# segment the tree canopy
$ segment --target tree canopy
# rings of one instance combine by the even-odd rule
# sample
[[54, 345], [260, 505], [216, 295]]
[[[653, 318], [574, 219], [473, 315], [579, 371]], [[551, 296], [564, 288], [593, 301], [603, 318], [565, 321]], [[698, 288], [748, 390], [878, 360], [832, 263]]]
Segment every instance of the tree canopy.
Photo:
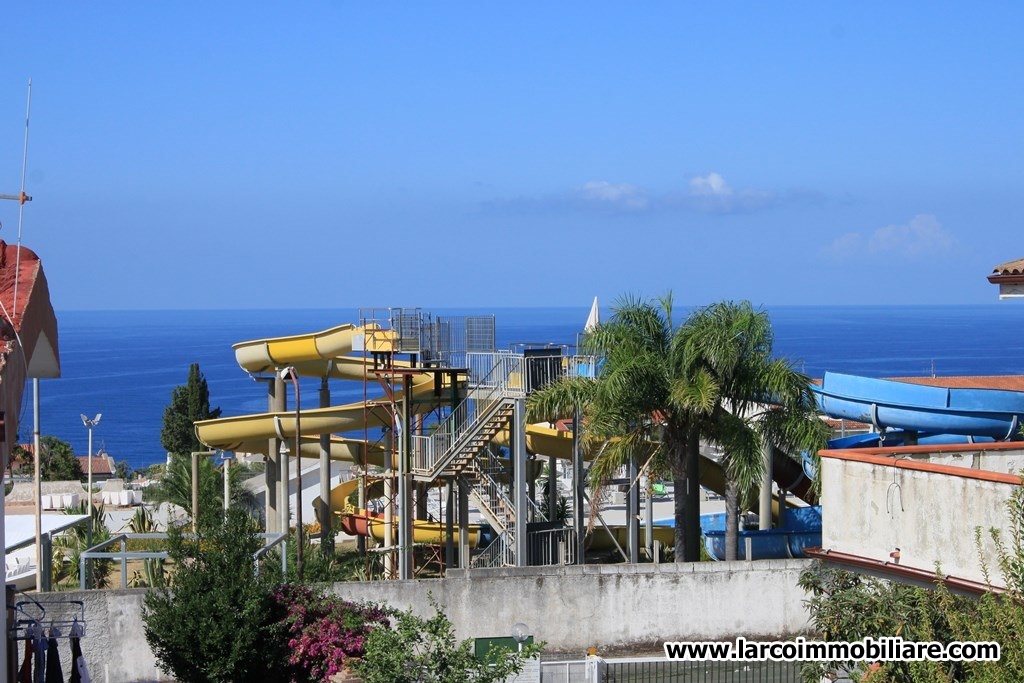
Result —
[[163, 417], [163, 428], [161, 434], [161, 444], [170, 454], [188, 456], [194, 451], [204, 450], [195, 434], [193, 422], [220, 417], [221, 408], [211, 409], [208, 385], [197, 363], [192, 363], [189, 368], [187, 383], [174, 388], [172, 393], [171, 402], [165, 409]]
[[[653, 471], [670, 471], [675, 489], [675, 560], [696, 561], [699, 557], [699, 501], [697, 481], [701, 439], [724, 445], [730, 454], [723, 463], [734, 493], [757, 481], [763, 469], [761, 443], [785, 446], [815, 442], [820, 433], [806, 379], [784, 362], [771, 359], [771, 326], [766, 313], [753, 310], [749, 303], [723, 302], [693, 311], [681, 325], [674, 322], [672, 293], [650, 302], [627, 296], [616, 302], [611, 320], [586, 334], [582, 346], [604, 359], [597, 378], [572, 378], [544, 387], [528, 399], [529, 419], [569, 418], [576, 408], [583, 414], [583, 438], [601, 449], [590, 470], [593, 485], [599, 486], [630, 461], [644, 463]], [[773, 404], [782, 410], [755, 409], [760, 404]]]
[[67, 442], [53, 436], [43, 436], [40, 440], [41, 457], [40, 462], [40, 476], [43, 481], [56, 481], [79, 480], [84, 476], [81, 465], [74, 453], [72, 446]]

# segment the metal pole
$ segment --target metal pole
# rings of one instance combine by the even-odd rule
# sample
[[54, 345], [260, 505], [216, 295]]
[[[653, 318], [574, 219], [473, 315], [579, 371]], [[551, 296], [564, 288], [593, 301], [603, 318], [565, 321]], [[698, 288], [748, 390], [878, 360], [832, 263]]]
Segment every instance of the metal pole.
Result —
[[641, 479], [644, 485], [645, 503], [645, 545], [649, 559], [656, 561], [654, 555], [653, 516], [653, 485], [650, 479], [649, 468]]
[[399, 462], [399, 532], [400, 556], [399, 578], [404, 580], [412, 578], [412, 528], [413, 512], [411, 501], [409, 456], [410, 458], [412, 412], [411, 407], [412, 375], [403, 374], [402, 429], [399, 452], [400, 457]]
[[[330, 435], [325, 433], [320, 435], [320, 504], [319, 515], [321, 551], [327, 559], [333, 555], [334, 548], [329, 546], [332, 522], [329, 503], [330, 491]], [[330, 394], [327, 377], [325, 375], [321, 381], [319, 396], [319, 405], [322, 409], [330, 406]]]
[[281, 373], [287, 373], [292, 380], [295, 396], [295, 420], [294, 449], [296, 465], [296, 568], [297, 580], [301, 583], [303, 579], [304, 568], [303, 564], [304, 554], [303, 542], [304, 538], [302, 502], [302, 489], [301, 432], [300, 412], [301, 408], [301, 395], [297, 372], [293, 367], [288, 367]]
[[639, 488], [637, 459], [635, 454], [630, 457], [628, 465], [629, 488], [627, 494], [627, 513], [626, 518], [629, 562], [635, 564], [639, 562]]
[[573, 458], [572, 464], [573, 468], [573, 524], [577, 551], [576, 564], [585, 564], [585, 552], [584, 543], [585, 539], [583, 463], [580, 440], [580, 434], [581, 422], [579, 409], [575, 406], [573, 418], [573, 436], [572, 440]]
[[762, 444], [762, 456], [764, 463], [764, 468], [760, 485], [759, 508], [759, 529], [763, 530], [772, 529], [772, 493], [773, 471], [772, 448], [770, 444], [766, 442]]
[[88, 424], [88, 451], [87, 455], [88, 459], [88, 484], [87, 486], [89, 507], [90, 509], [92, 504], [93, 484], [93, 474], [92, 451], [92, 443], [93, 425], [91, 421]]
[[[290, 527], [290, 471], [288, 461], [288, 454], [283, 441], [277, 441], [279, 449], [279, 477], [278, 481], [280, 491], [277, 503], [279, 507], [280, 533], [287, 534]], [[286, 409], [285, 387], [283, 378], [279, 375], [275, 375], [274, 386], [274, 398], [275, 411], [282, 412]]]
[[41, 460], [40, 423], [39, 378], [33, 378], [33, 407], [34, 425], [33, 429], [34, 463], [35, 495], [35, 537], [36, 559], [36, 587], [38, 592], [42, 592], [41, 559]]
[[514, 494], [515, 514], [514, 530], [515, 552], [515, 567], [527, 566], [527, 483], [526, 479], [527, 461], [527, 453], [525, 443], [525, 398], [516, 398], [514, 405], [514, 419], [510, 429], [513, 441], [512, 445], [514, 468]]

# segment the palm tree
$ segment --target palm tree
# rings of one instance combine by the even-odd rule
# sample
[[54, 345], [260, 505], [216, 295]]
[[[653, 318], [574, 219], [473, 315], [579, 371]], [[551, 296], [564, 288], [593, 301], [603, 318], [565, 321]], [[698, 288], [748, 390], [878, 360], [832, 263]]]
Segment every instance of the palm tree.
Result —
[[[147, 502], [157, 505], [164, 502], [176, 504], [192, 518], [192, 467], [191, 458], [187, 456], [172, 455], [169, 467], [157, 484], [150, 486], [147, 492]], [[198, 458], [199, 470], [198, 484], [200, 523], [204, 520], [215, 521], [221, 518], [223, 507], [223, 470], [216, 467], [213, 458], [207, 456]], [[232, 477], [229, 486], [230, 503], [252, 509], [254, 505], [252, 493], [245, 488], [238, 477]]]
[[788, 361], [772, 358], [773, 332], [767, 312], [753, 309], [749, 302], [722, 302], [699, 309], [691, 314], [681, 332], [686, 375], [702, 374], [709, 385], [706, 395], [714, 397], [713, 405], [704, 407], [703, 436], [723, 447], [726, 476], [726, 560], [736, 560], [738, 547], [738, 516], [740, 504], [749, 505], [750, 492], [755, 490], [765, 468], [764, 451], [771, 448], [816, 451], [825, 445], [828, 429], [817, 416], [816, 405], [807, 377], [794, 369]]
[[597, 379], [573, 378], [548, 385], [528, 398], [527, 419], [551, 420], [571, 417], [578, 409], [584, 416], [583, 438], [592, 450], [598, 442], [602, 450], [589, 469], [592, 485], [599, 487], [626, 463], [651, 460], [655, 469], [662, 467], [670, 471], [675, 487], [675, 561], [697, 561], [699, 557], [699, 490], [697, 483], [701, 423], [717, 398], [706, 392], [715, 388], [699, 365], [692, 377], [689, 373], [692, 368], [685, 361], [683, 328], [674, 324], [672, 293], [649, 303], [628, 295], [616, 301], [611, 320], [584, 335], [584, 346], [605, 359]]

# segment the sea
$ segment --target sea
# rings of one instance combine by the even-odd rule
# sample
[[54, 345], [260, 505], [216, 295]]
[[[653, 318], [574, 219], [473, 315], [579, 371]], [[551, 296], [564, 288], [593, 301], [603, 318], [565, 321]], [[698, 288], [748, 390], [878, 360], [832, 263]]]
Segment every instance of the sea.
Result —
[[[357, 309], [319, 310], [70, 311], [57, 313], [61, 378], [40, 380], [40, 431], [69, 442], [78, 454], [87, 454], [88, 432], [81, 418], [102, 415], [93, 432], [93, 451], [103, 450], [136, 471], [167, 459], [160, 442], [163, 414], [175, 387], [186, 383], [190, 363], [198, 363], [209, 385], [211, 402], [225, 417], [266, 411], [266, 390], [237, 365], [231, 345], [244, 341], [313, 332], [360, 320]], [[775, 334], [774, 353], [813, 378], [831, 371], [875, 377], [987, 375], [1024, 374], [1024, 307], [1014, 301], [970, 306], [766, 306]], [[434, 315], [494, 315], [497, 348], [542, 344], [575, 344], [588, 316], [590, 305], [574, 308], [422, 309]], [[364, 396], [361, 384], [331, 381], [332, 405], [360, 400]], [[19, 437], [23, 442], [32, 439], [32, 389], [29, 383], [22, 406]], [[302, 397], [316, 397], [319, 380], [302, 383]], [[602, 319], [607, 320], [612, 310], [602, 309]]]

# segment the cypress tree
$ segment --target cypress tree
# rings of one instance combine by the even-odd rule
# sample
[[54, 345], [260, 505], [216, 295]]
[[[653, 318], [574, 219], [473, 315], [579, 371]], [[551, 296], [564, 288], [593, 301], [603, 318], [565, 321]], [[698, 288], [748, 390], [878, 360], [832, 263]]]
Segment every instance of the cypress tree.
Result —
[[195, 434], [194, 421], [218, 418], [222, 412], [220, 408], [210, 410], [209, 391], [206, 379], [200, 371], [198, 363], [191, 363], [187, 383], [174, 388], [170, 403], [165, 409], [163, 417], [163, 428], [161, 434], [161, 444], [171, 455], [188, 456], [194, 451], [204, 450]]

